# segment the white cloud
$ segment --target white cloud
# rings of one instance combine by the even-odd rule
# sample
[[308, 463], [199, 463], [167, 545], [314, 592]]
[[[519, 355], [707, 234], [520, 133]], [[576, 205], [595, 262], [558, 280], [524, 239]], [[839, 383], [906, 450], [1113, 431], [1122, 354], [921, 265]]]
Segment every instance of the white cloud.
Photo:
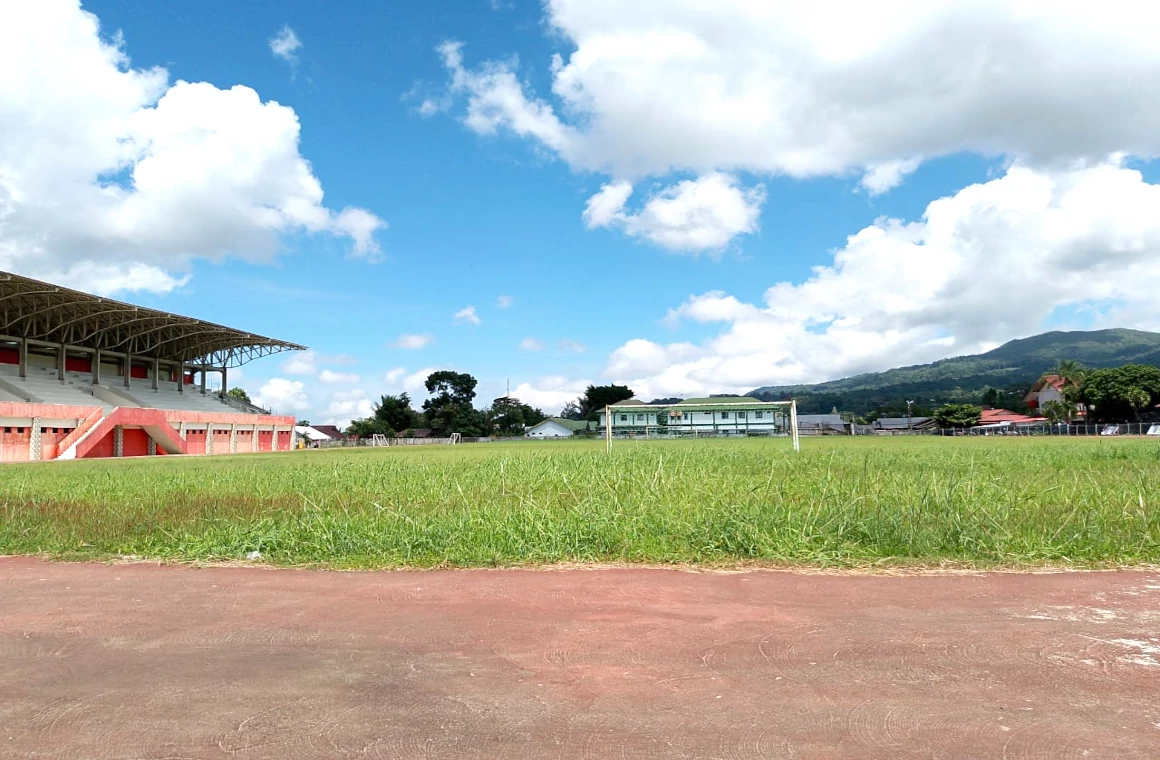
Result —
[[916, 170], [921, 163], [920, 159], [914, 158], [893, 160], [870, 165], [867, 169], [860, 182], [861, 186], [872, 195], [877, 195], [887, 192], [902, 183], [905, 177]]
[[429, 345], [434, 341], [434, 336], [427, 334], [403, 334], [390, 345], [395, 348], [407, 350], [418, 350], [424, 348]]
[[560, 339], [557, 344], [560, 349], [574, 353], [583, 353], [588, 348], [583, 344], [570, 339]]
[[527, 337], [522, 339], [519, 345], [519, 349], [526, 351], [539, 351], [544, 348], [544, 344], [538, 339], [531, 337]]
[[1097, 324], [1155, 325], [1155, 294], [1160, 288], [1160, 185], [1146, 183], [1140, 173], [1114, 162], [1088, 167], [1048, 170], [1015, 165], [1005, 175], [932, 202], [919, 222], [883, 219], [850, 236], [829, 266], [817, 267], [810, 278], [798, 284], [781, 282], [768, 289], [761, 304], [749, 304], [720, 291], [694, 296], [668, 314], [671, 325], [684, 320], [724, 326], [721, 334], [700, 344], [680, 342], [664, 345], [644, 339], [630, 340], [610, 355], [605, 377], [627, 382], [642, 395], [661, 396], [747, 391], [761, 385], [810, 382], [985, 350], [1009, 339], [1040, 332], [1059, 311], [1087, 309]]
[[535, 140], [576, 167], [627, 179], [681, 172], [746, 171], [802, 177], [870, 171], [872, 182], [895, 175], [889, 163], [968, 151], [1010, 155], [1038, 163], [1075, 159], [1102, 160], [1118, 150], [1146, 157], [1160, 155], [1160, 52], [1150, 31], [1160, 19], [1160, 8], [1129, 0], [1045, 4], [1040, 0], [981, 0], [971, 3], [932, 3], [921, 0], [891, 0], [887, 5], [866, 3], [723, 0], [707, 11], [702, 0], [550, 0], [545, 3], [547, 22], [572, 50], [549, 64], [554, 104], [539, 98], [516, 78], [516, 61], [490, 61], [473, 70], [464, 64], [462, 46], [452, 43], [440, 48], [454, 92], [466, 99], [465, 124], [483, 135], [505, 130]]
[[309, 410], [311, 405], [305, 391], [304, 382], [278, 378], [273, 378], [265, 382], [253, 399], [254, 403], [260, 407], [282, 414], [293, 414]]
[[496, 304], [498, 308], [503, 309], [510, 308], [514, 303], [514, 298], [509, 295], [499, 295]]
[[482, 321], [476, 312], [475, 306], [468, 306], [456, 312], [453, 316], [453, 320], [457, 322], [479, 325]]
[[317, 375], [319, 358], [314, 351], [308, 350], [293, 354], [281, 364], [282, 373], [293, 375]]
[[558, 413], [567, 402], [576, 400], [582, 394], [591, 381], [570, 379], [562, 376], [546, 376], [522, 383], [512, 390], [512, 395], [521, 401], [544, 411], [550, 415]]
[[584, 215], [588, 228], [600, 226], [618, 226], [632, 236], [643, 237], [660, 246], [676, 252], [720, 251], [739, 235], [755, 232], [758, 228], [761, 208], [765, 200], [765, 191], [762, 185], [743, 190], [732, 176], [719, 173], [711, 173], [693, 180], [684, 180], [662, 190], [649, 198], [637, 214], [626, 213], [623, 208], [632, 191], [632, 186], [622, 182], [606, 185], [589, 200]]
[[185, 282], [193, 260], [236, 256], [260, 263], [276, 256], [287, 233], [328, 234], [350, 239], [355, 256], [374, 257], [378, 249], [373, 236], [385, 223], [363, 209], [332, 210], [323, 205], [323, 188], [299, 149], [300, 126], [296, 113], [240, 84], [225, 90], [204, 82], [170, 82], [164, 68], [133, 68], [118, 37], [102, 41], [97, 18], [71, 2], [4, 3], [0, 16], [0, 125], [0, 268], [101, 292], [132, 290], [170, 291]]
[[294, 66], [298, 61], [297, 51], [301, 48], [302, 44], [294, 30], [287, 24], [282, 27], [275, 36], [270, 38], [269, 45], [271, 52], [277, 57]]
[[318, 378], [320, 382], [327, 384], [355, 384], [359, 383], [361, 379], [359, 374], [334, 372], [328, 369], [324, 369], [319, 373]]
[[353, 419], [362, 419], [368, 417], [373, 413], [372, 402], [365, 391], [361, 389], [351, 389], [330, 394], [324, 416], [326, 420], [325, 424], [332, 424], [337, 426], [341, 429], [348, 427]]
[[399, 367], [388, 370], [384, 375], [383, 380], [388, 386], [393, 387], [400, 384], [400, 382], [406, 374], [405, 368]]

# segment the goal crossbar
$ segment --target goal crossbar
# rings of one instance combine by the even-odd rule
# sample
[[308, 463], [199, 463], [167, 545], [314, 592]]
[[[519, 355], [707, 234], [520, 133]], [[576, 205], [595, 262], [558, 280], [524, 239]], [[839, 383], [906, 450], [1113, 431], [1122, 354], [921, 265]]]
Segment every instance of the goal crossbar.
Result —
[[777, 401], [726, 402], [720, 403], [635, 404], [624, 404], [608, 405], [604, 407], [606, 444], [608, 451], [611, 451], [613, 435], [613, 415], [619, 413], [629, 413], [673, 411], [689, 411], [702, 410], [730, 412], [731, 411], [751, 411], [772, 410], [778, 408], [788, 408], [789, 426], [794, 452], [800, 451], [796, 400], [782, 400]]

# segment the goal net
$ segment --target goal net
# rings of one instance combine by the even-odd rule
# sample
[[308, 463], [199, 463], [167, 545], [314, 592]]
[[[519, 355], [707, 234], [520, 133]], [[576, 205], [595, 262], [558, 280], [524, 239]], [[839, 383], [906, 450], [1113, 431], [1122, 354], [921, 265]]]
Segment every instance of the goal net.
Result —
[[791, 438], [794, 451], [800, 450], [796, 401], [762, 401], [721, 397], [723, 398], [686, 401], [668, 405], [632, 403], [622, 403], [606, 406], [597, 425], [603, 429], [609, 451], [614, 438], [742, 437], [779, 436]]
[[371, 445], [376, 447], [381, 446], [388, 446], [388, 439], [386, 435], [382, 434], [373, 434], [371, 438]]

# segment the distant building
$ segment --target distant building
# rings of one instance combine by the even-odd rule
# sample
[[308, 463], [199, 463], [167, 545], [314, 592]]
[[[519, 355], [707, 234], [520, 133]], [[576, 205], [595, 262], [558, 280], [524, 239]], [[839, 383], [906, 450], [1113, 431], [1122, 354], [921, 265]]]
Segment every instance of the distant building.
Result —
[[[639, 407], [646, 404], [638, 399], [629, 399], [610, 406], [613, 417], [612, 423], [615, 431], [626, 432], [656, 430], [663, 427], [672, 432], [743, 434], [750, 432], [767, 433], [784, 429], [788, 408], [749, 397], [712, 397], [685, 399], [673, 405], [657, 405], [657, 411]], [[844, 431], [844, 424], [838, 415], [799, 416], [799, 430], [804, 417], [820, 418], [814, 421], [819, 429], [826, 425], [832, 425], [834, 418]], [[597, 428], [604, 429], [606, 423], [603, 409], [598, 416]]]
[[558, 438], [569, 437], [581, 432], [587, 431], [591, 423], [583, 420], [579, 421], [556, 417], [552, 417], [528, 428], [524, 435], [529, 438]]
[[979, 427], [1037, 424], [1049, 421], [1045, 417], [1024, 415], [1010, 410], [985, 408], [981, 412]]
[[875, 420], [872, 426], [876, 432], [896, 432], [905, 431], [909, 429], [925, 429], [933, 426], [934, 422], [933, 418], [921, 416], [908, 417], [886, 417]]
[[1051, 401], [1063, 401], [1064, 380], [1057, 375], [1049, 374], [1042, 377], [1034, 384], [1024, 399], [1028, 407], [1033, 410], [1043, 408], [1045, 404]]
[[315, 430], [325, 435], [332, 440], [345, 440], [348, 436], [340, 430], [337, 426], [331, 425], [312, 425], [311, 427]]

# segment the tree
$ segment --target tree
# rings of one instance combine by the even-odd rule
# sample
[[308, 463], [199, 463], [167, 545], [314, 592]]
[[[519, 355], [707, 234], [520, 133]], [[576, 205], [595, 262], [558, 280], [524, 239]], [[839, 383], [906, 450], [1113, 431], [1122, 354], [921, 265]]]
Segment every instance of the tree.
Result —
[[570, 401], [565, 404], [559, 416], [562, 418], [576, 421], [583, 420], [584, 416], [581, 411], [579, 403], [576, 401]]
[[1160, 399], [1160, 368], [1146, 365], [1129, 364], [1120, 367], [1098, 370], [1088, 373], [1083, 381], [1080, 398], [1090, 408], [1090, 416], [1099, 421], [1112, 422], [1126, 421], [1130, 418], [1138, 419], [1141, 409], [1155, 405]]
[[295, 424], [300, 427], [310, 427], [310, 420], [298, 420]]
[[348, 434], [363, 437], [371, 437], [376, 434], [385, 435], [392, 435], [397, 431], [423, 426], [422, 414], [411, 408], [411, 402], [407, 393], [396, 395], [382, 395], [379, 401], [373, 405], [372, 415], [366, 419], [353, 420], [347, 430]]
[[541, 410], [522, 403], [519, 399], [511, 397], [501, 397], [494, 400], [491, 407], [485, 415], [489, 424], [490, 432], [506, 436], [515, 436], [522, 435], [527, 427], [535, 425], [547, 418]]
[[937, 410], [934, 414], [934, 419], [940, 428], [966, 428], [973, 427], [979, 424], [982, 411], [980, 407], [969, 404], [947, 404]]
[[252, 403], [248, 394], [242, 387], [235, 387], [230, 389], [229, 389], [226, 395], [233, 398], [243, 401], [247, 403]]
[[1065, 422], [1070, 423], [1074, 406], [1059, 400], [1050, 400], [1044, 404], [1040, 411], [1045, 416], [1054, 424]]
[[472, 402], [475, 396], [476, 379], [470, 374], [444, 370], [431, 373], [424, 383], [430, 397], [423, 405], [429, 426], [441, 436], [456, 432], [469, 436], [483, 435], [486, 421], [483, 415], [473, 407]]
[[1071, 385], [1078, 385], [1082, 383], [1087, 371], [1080, 363], [1072, 360], [1060, 360], [1056, 365], [1048, 374], [1053, 374], [1060, 378], [1064, 386]]
[[592, 421], [596, 420], [605, 407], [634, 397], [634, 393], [629, 387], [621, 385], [613, 385], [601, 386], [589, 385], [586, 389], [584, 395], [578, 400], [582, 418]]

